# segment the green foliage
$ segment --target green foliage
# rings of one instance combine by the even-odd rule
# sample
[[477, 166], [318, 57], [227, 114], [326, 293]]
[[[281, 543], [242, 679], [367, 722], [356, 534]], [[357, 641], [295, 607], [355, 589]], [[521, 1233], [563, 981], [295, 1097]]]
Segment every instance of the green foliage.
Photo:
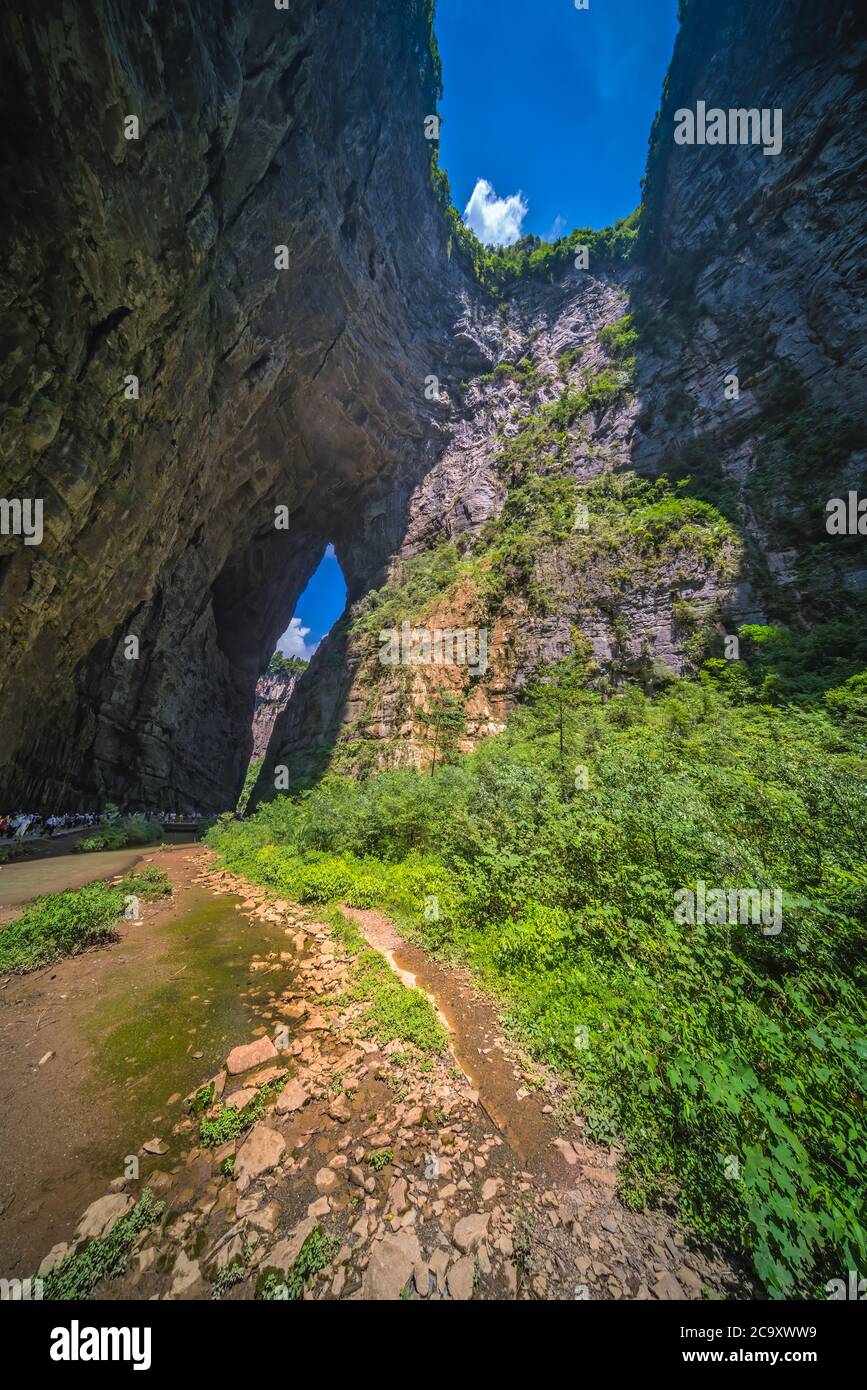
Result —
[[867, 728], [867, 673], [862, 673], [851, 677], [842, 685], [827, 692], [825, 696], [826, 705], [834, 718], [856, 727], [863, 734]]
[[426, 729], [427, 741], [431, 754], [430, 773], [434, 774], [436, 765], [455, 760], [460, 740], [466, 731], [466, 717], [463, 702], [460, 698], [449, 692], [432, 694], [427, 708], [419, 709], [418, 716]]
[[412, 1043], [424, 1052], [442, 1053], [447, 1046], [448, 1038], [429, 1001], [419, 990], [407, 988], [395, 975], [380, 952], [367, 949], [361, 951], [351, 968], [347, 993], [350, 998], [368, 1002], [370, 1006], [360, 1022], [361, 1035], [376, 1037], [382, 1045], [394, 1040]]
[[246, 809], [251, 794], [264, 762], [264, 757], [250, 761], [247, 769], [242, 789], [238, 799], [236, 809], [238, 813], [243, 813]]
[[378, 591], [372, 591], [353, 608], [352, 625], [354, 630], [378, 638], [380, 630], [399, 629], [402, 622], [413, 616], [417, 619], [428, 603], [442, 595], [461, 574], [460, 558], [454, 544], [447, 542], [401, 562], [395, 579]]
[[196, 1092], [191, 1102], [190, 1107], [193, 1114], [200, 1115], [209, 1108], [213, 1101], [214, 1097], [214, 1083], [207, 1083]]
[[43, 1291], [44, 1299], [79, 1300], [88, 1298], [97, 1284], [104, 1278], [116, 1277], [124, 1272], [130, 1252], [138, 1236], [161, 1217], [165, 1203], [155, 1201], [149, 1189], [145, 1189], [134, 1207], [116, 1222], [107, 1236], [89, 1241], [83, 1248], [67, 1255], [60, 1264], [45, 1277]]
[[217, 1273], [212, 1283], [211, 1298], [218, 1300], [233, 1287], [244, 1280], [247, 1272], [245, 1265], [240, 1260], [233, 1263], [223, 1266]]
[[307, 669], [309, 662], [297, 657], [287, 657], [279, 651], [275, 651], [270, 660], [266, 672], [266, 676], [288, 678], [300, 676]]
[[632, 388], [631, 358], [620, 367], [598, 372], [576, 387], [567, 386], [556, 400], [546, 403], [523, 420], [517, 433], [506, 440], [495, 461], [500, 472], [510, 480], [519, 480], [532, 471], [540, 471], [558, 461], [568, 461], [569, 430], [584, 414], [606, 411], [628, 396]]
[[742, 626], [738, 631], [740, 649], [738, 662], [713, 657], [705, 663], [705, 676], [726, 691], [736, 703], [759, 702], [778, 705], [796, 703], [808, 706], [821, 696], [825, 697], [826, 707], [835, 718], [858, 721], [859, 692], [863, 692], [863, 675], [858, 674], [867, 663], [867, 635], [854, 630], [851, 622], [831, 621], [810, 629], [751, 624]]
[[[653, 701], [633, 687], [606, 703], [582, 687], [579, 654], [575, 672], [541, 671], [503, 736], [487, 740], [470, 756], [429, 776], [390, 772], [358, 784], [331, 777], [307, 797], [271, 803], [249, 823], [225, 829], [218, 844], [230, 866], [284, 889], [304, 867], [311, 848], [364, 887], [365, 899], [394, 914], [417, 940], [465, 959], [507, 1005], [510, 1026], [537, 1057], [563, 1072], [592, 1135], [624, 1146], [623, 1196], [634, 1205], [654, 1201], [677, 1188], [681, 1215], [699, 1231], [747, 1257], [773, 1297], [814, 1296], [832, 1274], [867, 1263], [862, 1174], [867, 1019], [863, 938], [867, 909], [867, 752], [862, 721], [865, 674], [799, 705], [739, 702], [709, 680], [673, 683]], [[749, 925], [683, 925], [676, 920], [674, 894], [703, 880], [710, 887], [780, 889], [784, 924], [778, 936]], [[672, 499], [639, 482], [639, 504], [630, 522], [651, 554], [665, 548], [683, 526], [720, 525], [693, 497]], [[351, 990], [372, 1003], [387, 968], [346, 926], [357, 955]], [[386, 1000], [375, 1022], [386, 1037], [406, 1031]], [[774, 647], [779, 634], [752, 632], [744, 639], [761, 653]], [[595, 511], [618, 516], [621, 501], [602, 492]], [[588, 767], [586, 790], [563, 772]]]
[[165, 874], [151, 865], [142, 874], [130, 876], [114, 886], [97, 880], [78, 889], [48, 894], [38, 898], [15, 919], [0, 929], [0, 972], [24, 973], [39, 968], [63, 957], [77, 954], [89, 947], [116, 938], [116, 923], [123, 914], [127, 897], [133, 894], [145, 899], [152, 898], [170, 890]]
[[149, 901], [171, 895], [171, 884], [166, 873], [154, 864], [146, 864], [114, 885], [124, 895], [135, 895], [142, 899]]
[[162, 824], [141, 816], [133, 816], [112, 821], [104, 825], [94, 834], [86, 837], [78, 842], [75, 847], [76, 852], [86, 852], [112, 850], [132, 846], [156, 843], [162, 840], [164, 832]]
[[[216, 1116], [203, 1118], [200, 1125], [199, 1140], [203, 1147], [216, 1147], [239, 1137], [260, 1118], [267, 1103], [279, 1094], [286, 1082], [282, 1079], [259, 1086], [257, 1095], [239, 1111], [233, 1105], [222, 1105]], [[200, 1113], [197, 1104], [204, 1091], [211, 1089], [206, 1087], [196, 1094], [193, 1106], [194, 1113]]]
[[621, 362], [632, 359], [639, 340], [639, 334], [632, 315], [627, 313], [619, 320], [607, 326], [600, 331], [598, 340], [609, 355], [617, 361]]
[[376, 1171], [380, 1171], [393, 1162], [393, 1152], [390, 1148], [371, 1152], [367, 1159], [368, 1164]]
[[624, 262], [632, 255], [637, 239], [639, 210], [624, 219], [618, 219], [613, 226], [597, 231], [587, 228], [578, 229], [552, 243], [530, 234], [509, 247], [485, 247], [463, 222], [453, 202], [447, 173], [439, 167], [435, 148], [431, 159], [431, 179], [450, 228], [449, 250], [456, 249], [469, 265], [482, 287], [494, 298], [502, 299], [528, 280], [546, 280], [552, 282], [572, 269], [579, 247], [588, 248], [590, 269], [597, 271]]
[[278, 1271], [266, 1269], [257, 1291], [257, 1296], [260, 1300], [269, 1301], [281, 1300], [298, 1301], [302, 1298], [306, 1283], [332, 1260], [338, 1249], [339, 1242], [335, 1236], [325, 1233], [318, 1226], [306, 1239], [296, 1260], [284, 1279]]

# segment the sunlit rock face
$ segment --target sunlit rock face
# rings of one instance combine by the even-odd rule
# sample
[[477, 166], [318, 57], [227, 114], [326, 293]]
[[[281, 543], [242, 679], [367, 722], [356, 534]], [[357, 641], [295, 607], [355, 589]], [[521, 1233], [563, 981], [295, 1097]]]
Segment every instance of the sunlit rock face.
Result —
[[[5, 6], [0, 25], [5, 62], [2, 174], [5, 207], [0, 272], [1, 495], [44, 501], [44, 540], [31, 547], [14, 535], [0, 537], [0, 695], [3, 711], [0, 804], [47, 805], [100, 799], [219, 808], [233, 802], [249, 757], [254, 686], [329, 538], [345, 536], [340, 559], [356, 594], [400, 539], [401, 520], [388, 481], [400, 468], [422, 469], [437, 453], [447, 409], [424, 398], [425, 377], [441, 373], [465, 290], [430, 183], [424, 116], [435, 106], [434, 79], [419, 7], [378, 0], [297, 1], [285, 10], [250, 0], [143, 6], [88, 0], [60, 11], [21, 2]], [[288, 529], [275, 528], [277, 506], [288, 508]], [[139, 118], [138, 139], [127, 139], [128, 115]]]
[[298, 679], [297, 675], [289, 676], [267, 673], [257, 681], [252, 726], [252, 738], [251, 761], [262, 759], [266, 753], [277, 718], [289, 703]]
[[[313, 660], [275, 726], [256, 798], [273, 794], [277, 766], [305, 774], [430, 760], [430, 733], [422, 718], [437, 690], [465, 701], [464, 748], [500, 728], [533, 666], [573, 651], [576, 629], [610, 681], [692, 670], [692, 624], [823, 617], [857, 600], [863, 560], [848, 541], [829, 549], [823, 502], [864, 476], [864, 268], [864, 36], [851, 4], [774, 3], [733, 6], [690, 0], [652, 142], [639, 257], [629, 265], [572, 269], [522, 285], [503, 309], [481, 291], [455, 251], [431, 185], [424, 119], [437, 100], [420, 5], [379, 0], [295, 0], [286, 12], [247, 0], [133, 8], [89, 0], [49, 17], [22, 0], [0, 18], [7, 68], [0, 142], [6, 210], [0, 269], [0, 495], [44, 499], [43, 543], [0, 536], [0, 805], [115, 800], [216, 809], [234, 804], [250, 754], [254, 687], [329, 539], [347, 577], [350, 612]], [[740, 537], [737, 555], [677, 549], [654, 568], [576, 562], [565, 541], [533, 556], [534, 598], [510, 580], [489, 623], [487, 669], [383, 669], [354, 616], [367, 593], [399, 578], [401, 562], [449, 542], [472, 557], [505, 509], [509, 483], [496, 459], [527, 417], [613, 363], [603, 331], [631, 310], [641, 321], [633, 390], [572, 426], [558, 466], [581, 486], [610, 471], [693, 477], [698, 495], [726, 508]], [[783, 109], [780, 155], [752, 147], [674, 146], [675, 112], [697, 104]], [[464, 583], [436, 595], [424, 621], [446, 628], [481, 624], [476, 591]], [[535, 379], [488, 378], [499, 361], [532, 360]], [[800, 414], [808, 449], [780, 428]], [[138, 139], [125, 139], [126, 117], [139, 117]], [[739, 376], [737, 399], [723, 396], [729, 375]]]
[[[329, 766], [350, 771], [431, 762], [430, 708], [445, 693], [461, 698], [467, 715], [461, 748], [500, 728], [532, 669], [573, 652], [577, 629], [598, 669], [612, 677], [654, 680], [695, 670], [702, 625], [722, 638], [744, 623], [863, 622], [867, 571], [862, 540], [827, 536], [825, 505], [867, 476], [867, 328], [863, 260], [867, 214], [862, 171], [867, 159], [864, 22], [853, 4], [774, 3], [730, 6], [690, 0], [651, 141], [639, 253], [626, 269], [594, 267], [527, 284], [509, 297], [507, 311], [479, 300], [463, 329], [490, 363], [531, 361], [534, 380], [472, 378], [455, 400], [450, 439], [409, 496], [407, 527], [389, 578], [396, 593], [410, 557], [454, 540], [470, 556], [484, 550], [485, 524], [503, 515], [508, 485], [496, 463], [503, 446], [539, 408], [611, 364], [603, 331], [631, 311], [639, 328], [634, 390], [627, 399], [583, 416], [556, 463], [581, 485], [610, 470], [692, 479], [690, 494], [721, 509], [738, 533], [736, 555], [676, 548], [651, 572], [630, 554], [626, 576], [593, 562], [576, 565], [568, 544], [535, 555], [532, 584], [550, 594], [546, 612], [515, 587], [492, 617], [464, 582], [448, 589], [434, 605], [404, 616], [428, 629], [486, 625], [490, 663], [480, 678], [454, 666], [382, 668], [375, 646], [354, 621], [344, 622], [323, 649], [277, 726], [255, 796], [270, 796], [280, 775], [305, 779]], [[711, 107], [765, 111], [768, 134], [780, 133], [779, 152], [765, 155], [763, 145], [678, 146], [674, 139], [678, 111]], [[578, 364], [560, 373], [561, 353], [580, 348]]]

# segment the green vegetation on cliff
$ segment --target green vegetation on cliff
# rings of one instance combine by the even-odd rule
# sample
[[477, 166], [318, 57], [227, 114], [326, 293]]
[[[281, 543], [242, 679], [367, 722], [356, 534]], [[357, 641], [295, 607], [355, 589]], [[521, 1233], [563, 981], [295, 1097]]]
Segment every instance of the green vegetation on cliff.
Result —
[[[506, 1001], [509, 1025], [540, 1058], [570, 1079], [575, 1110], [586, 1115], [593, 1138], [623, 1144], [622, 1196], [638, 1206], [677, 1191], [681, 1213], [697, 1230], [746, 1255], [773, 1296], [811, 1295], [841, 1269], [863, 1268], [867, 1254], [862, 1174], [867, 1016], [863, 935], [867, 904], [865, 817], [867, 778], [863, 676], [799, 709], [729, 699], [712, 665], [699, 682], [677, 682], [652, 703], [635, 687], [605, 703], [557, 668], [540, 674], [505, 735], [485, 741], [472, 756], [428, 775], [391, 771], [358, 783], [327, 776], [312, 793], [267, 804], [248, 824], [221, 826], [210, 839], [233, 869], [302, 900], [384, 907], [424, 944], [463, 959]], [[679, 920], [676, 895], [705, 889], [780, 892], [780, 931], [759, 921]]]
[[527, 235], [510, 246], [485, 246], [464, 223], [453, 203], [448, 173], [439, 166], [436, 145], [431, 152], [431, 178], [440, 204], [449, 224], [449, 254], [456, 252], [462, 256], [483, 288], [495, 298], [502, 299], [524, 281], [546, 279], [552, 282], [575, 263], [576, 255], [586, 247], [588, 255], [588, 267], [594, 271], [628, 259], [633, 253], [638, 238], [639, 210], [603, 229], [579, 228], [554, 242], [548, 242], [535, 235]]

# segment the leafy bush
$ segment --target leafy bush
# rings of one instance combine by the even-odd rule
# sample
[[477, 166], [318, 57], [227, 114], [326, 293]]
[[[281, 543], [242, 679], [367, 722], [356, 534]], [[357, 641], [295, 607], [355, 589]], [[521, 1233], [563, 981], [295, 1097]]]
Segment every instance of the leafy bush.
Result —
[[[867, 1021], [863, 940], [867, 908], [867, 749], [861, 715], [865, 675], [799, 705], [758, 703], [760, 686], [731, 696], [712, 679], [674, 682], [654, 701], [634, 689], [604, 704], [575, 680], [532, 682], [505, 735], [486, 740], [472, 756], [431, 776], [390, 772], [356, 784], [331, 776], [305, 798], [279, 798], [245, 825], [225, 828], [216, 842], [230, 865], [261, 881], [338, 886], [393, 913], [418, 941], [466, 959], [507, 1004], [510, 1023], [534, 1053], [569, 1077], [575, 1106], [588, 1116], [592, 1135], [624, 1146], [623, 1197], [646, 1204], [677, 1188], [681, 1213], [696, 1229], [748, 1257], [772, 1296], [814, 1296], [835, 1272], [867, 1265], [862, 1169]], [[710, 886], [780, 889], [784, 929], [771, 937], [751, 925], [683, 925], [674, 918], [675, 891]], [[688, 505], [673, 513], [653, 485], [640, 486], [632, 522], [650, 549], [671, 544], [672, 528], [721, 523]], [[383, 968], [359, 946], [352, 990], [373, 1001]], [[377, 1027], [403, 1026], [403, 1006], [388, 1000], [378, 1009]], [[621, 515], [616, 486], [596, 497], [599, 514]], [[574, 785], [573, 765], [589, 768], [588, 788]], [[551, 716], [561, 692], [569, 705], [563, 720]]]
[[161, 824], [140, 815], [108, 822], [95, 833], [80, 840], [74, 848], [79, 852], [104, 851], [154, 843], [162, 840], [164, 832]]

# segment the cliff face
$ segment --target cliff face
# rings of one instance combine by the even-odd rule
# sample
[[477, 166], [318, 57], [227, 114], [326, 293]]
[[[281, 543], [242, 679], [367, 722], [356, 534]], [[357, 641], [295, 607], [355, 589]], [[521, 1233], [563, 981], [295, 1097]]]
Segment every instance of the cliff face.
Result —
[[[45, 538], [39, 547], [0, 537], [0, 695], [4, 710], [0, 803], [97, 798], [232, 805], [248, 759], [255, 683], [329, 539], [348, 578], [350, 607], [278, 720], [257, 795], [271, 794], [275, 763], [305, 774], [329, 763], [355, 769], [431, 758], [431, 711], [448, 695], [464, 703], [460, 745], [498, 728], [534, 666], [578, 650], [591, 679], [610, 689], [629, 674], [651, 687], [695, 666], [714, 639], [744, 621], [860, 615], [867, 572], [856, 539], [827, 537], [823, 504], [864, 476], [864, 291], [865, 37], [853, 4], [817, 7], [800, 0], [732, 7], [690, 0], [653, 136], [638, 257], [523, 280], [498, 306], [463, 267], [431, 188], [422, 118], [435, 107], [435, 79], [421, 3], [294, 4], [291, 9], [185, 0], [170, 11], [89, 0], [52, 20], [13, 3], [0, 22], [7, 59], [1, 165], [8, 208], [0, 286], [1, 395], [10, 405], [0, 435], [3, 496], [44, 498]], [[783, 109], [783, 150], [771, 158], [755, 147], [674, 146], [674, 111], [696, 103]], [[382, 663], [380, 634], [406, 622], [426, 631], [486, 632], [486, 663]], [[675, 498], [629, 475], [692, 480]], [[124, 139], [126, 115], [140, 116], [139, 140]], [[289, 530], [274, 529], [275, 506], [289, 508]], [[724, 379], [739, 376], [739, 399], [725, 399]], [[128, 375], [139, 377], [139, 400], [124, 397]], [[275, 246], [286, 245], [288, 270], [275, 269]]]
[[[650, 687], [695, 668], [744, 622], [866, 623], [863, 540], [827, 536], [825, 502], [864, 480], [867, 413], [863, 246], [867, 217], [861, 172], [867, 163], [864, 26], [852, 5], [819, 8], [802, 2], [724, 7], [692, 0], [685, 16], [652, 138], [638, 250], [627, 265], [568, 269], [552, 284], [529, 280], [507, 299], [506, 309], [479, 307], [470, 330], [501, 374], [476, 376], [457, 400], [450, 442], [409, 498], [407, 531], [381, 599], [358, 606], [320, 654], [306, 690], [279, 723], [257, 794], [270, 794], [275, 762], [304, 777], [328, 764], [349, 770], [432, 760], [431, 714], [447, 696], [459, 697], [467, 713], [459, 747], [502, 726], [517, 694], [537, 664], [584, 652], [589, 676], [605, 690], [629, 675]], [[379, 660], [377, 612], [386, 630], [398, 615], [424, 631], [474, 626], [488, 633], [488, 670], [421, 662], [390, 668]], [[673, 137], [676, 110], [709, 106], [781, 109], [784, 143], [775, 157], [754, 146], [676, 146]], [[678, 521], [668, 493], [615, 492], [624, 470], [681, 484], [695, 507]], [[456, 540], [460, 556], [425, 590], [412, 559], [422, 550], [435, 556]], [[521, 440], [528, 439], [544, 484], [536, 497], [528, 490]], [[579, 520], [550, 522], [558, 506], [587, 509]], [[559, 399], [566, 409], [550, 426], [544, 417]], [[586, 404], [574, 414], [575, 392]]]
[[264, 758], [277, 718], [287, 706], [297, 683], [298, 676], [273, 675], [267, 673], [256, 683], [252, 730], [251, 762]]
[[[14, 535], [0, 537], [0, 683], [4, 728], [0, 766], [0, 803], [46, 804], [104, 797], [158, 804], [177, 799], [214, 809], [233, 802], [247, 762], [255, 683], [329, 539], [337, 540], [351, 590], [359, 594], [393, 543], [370, 498], [388, 495], [390, 475], [407, 462], [420, 469], [437, 454], [441, 422], [424, 397], [424, 382], [448, 350], [464, 277], [446, 255], [447, 234], [431, 188], [422, 119], [436, 102], [423, 5], [374, 0], [325, 6], [185, 1], [169, 6], [84, 0], [60, 13], [13, 2], [0, 18], [4, 65], [1, 163], [5, 208], [0, 294], [0, 396], [8, 406], [0, 434], [3, 497], [44, 500], [44, 540], [31, 547]], [[288, 530], [274, 527], [277, 506], [288, 510]], [[138, 139], [125, 139], [130, 114], [139, 118]], [[274, 266], [277, 246], [286, 247], [284, 271]]]

